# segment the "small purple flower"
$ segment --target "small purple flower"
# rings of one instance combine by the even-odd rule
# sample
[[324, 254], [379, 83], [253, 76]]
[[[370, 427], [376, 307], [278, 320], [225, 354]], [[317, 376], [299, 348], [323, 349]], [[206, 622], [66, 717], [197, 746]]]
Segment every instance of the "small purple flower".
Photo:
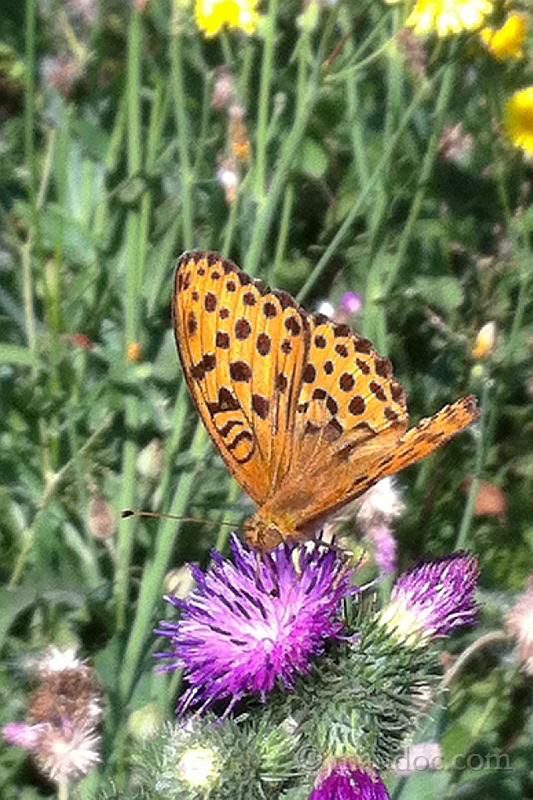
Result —
[[374, 777], [351, 761], [339, 761], [330, 766], [319, 776], [317, 784], [308, 800], [391, 800], [385, 786], [377, 776]]
[[3, 737], [8, 744], [29, 750], [36, 748], [48, 726], [42, 723], [33, 725], [25, 723], [20, 723], [12, 722], [5, 725], [2, 730]]
[[362, 296], [358, 293], [350, 290], [342, 295], [340, 301], [340, 306], [341, 310], [350, 315], [354, 315], [358, 313], [362, 310], [363, 304]]
[[429, 638], [446, 636], [459, 627], [476, 623], [477, 607], [475, 601], [475, 593], [479, 571], [478, 562], [475, 557], [464, 553], [458, 553], [444, 558], [421, 564], [400, 577], [393, 588], [390, 603], [381, 611], [381, 622], [387, 626], [393, 634], [407, 643], [418, 644]]
[[375, 560], [381, 574], [385, 575], [389, 575], [397, 571], [397, 543], [391, 528], [386, 524], [380, 524], [371, 529], [367, 535], [374, 549]]
[[170, 660], [163, 672], [184, 668], [190, 686], [183, 696], [178, 709], [181, 714], [193, 703], [202, 702], [202, 709], [221, 699], [231, 698], [227, 714], [238, 699], [247, 694], [259, 693], [262, 698], [280, 681], [288, 690], [293, 687], [296, 676], [307, 671], [313, 657], [321, 653], [327, 639], [338, 637], [344, 628], [338, 618], [341, 601], [353, 591], [352, 571], [339, 553], [318, 543], [303, 545], [282, 545], [271, 553], [260, 555], [232, 536], [231, 545], [233, 561], [223, 558], [216, 550], [212, 554], [213, 563], [205, 573], [196, 567], [192, 567], [197, 586], [186, 600], [168, 596], [166, 600], [181, 611], [181, 620], [175, 623], [163, 621], [156, 633], [171, 639], [172, 652], [156, 654], [158, 658]]

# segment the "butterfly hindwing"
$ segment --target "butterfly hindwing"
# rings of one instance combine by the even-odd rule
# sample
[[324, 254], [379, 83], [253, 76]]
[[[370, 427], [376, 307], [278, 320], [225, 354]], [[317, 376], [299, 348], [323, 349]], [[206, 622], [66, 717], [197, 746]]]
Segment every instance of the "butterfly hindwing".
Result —
[[468, 396], [446, 406], [431, 417], [423, 419], [418, 425], [404, 432], [393, 426], [385, 427], [375, 435], [356, 438], [349, 434], [341, 437], [334, 444], [321, 446], [320, 460], [310, 463], [302, 472], [294, 484], [287, 482], [284, 487], [269, 503], [269, 512], [274, 518], [286, 513], [288, 506], [295, 505], [292, 499], [301, 497], [305, 487], [313, 486], [313, 491], [308, 493], [305, 505], [301, 504], [294, 516], [294, 527], [305, 534], [307, 526], [316, 527], [315, 523], [322, 520], [362, 494], [383, 478], [396, 473], [424, 459], [479, 418], [476, 398]]
[[330, 445], [342, 439], [345, 443], [365, 440], [392, 426], [401, 433], [407, 428], [408, 418], [403, 387], [393, 378], [391, 362], [377, 354], [368, 340], [355, 334], [345, 325], [336, 324], [323, 317], [317, 315], [310, 318], [310, 342], [298, 400], [295, 427], [296, 446], [299, 460], [309, 471], [316, 457], [323, 463], [322, 455]]

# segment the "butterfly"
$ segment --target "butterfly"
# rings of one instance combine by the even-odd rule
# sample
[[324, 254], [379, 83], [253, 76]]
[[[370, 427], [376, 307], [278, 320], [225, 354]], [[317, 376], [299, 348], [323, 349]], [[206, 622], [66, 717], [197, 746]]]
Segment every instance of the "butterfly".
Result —
[[328, 516], [366, 491], [379, 480], [421, 460], [478, 419], [479, 413], [475, 396], [462, 397], [409, 430], [405, 390], [393, 377], [391, 361], [377, 354], [370, 341], [322, 315], [306, 313], [286, 292], [269, 289], [262, 281], [254, 280], [230, 261], [213, 252], [186, 252], [180, 257], [175, 274], [173, 322], [177, 347], [191, 396], [210, 435], [231, 473], [258, 506], [257, 512], [242, 524], [248, 544], [262, 551], [270, 551], [282, 542], [310, 539]]

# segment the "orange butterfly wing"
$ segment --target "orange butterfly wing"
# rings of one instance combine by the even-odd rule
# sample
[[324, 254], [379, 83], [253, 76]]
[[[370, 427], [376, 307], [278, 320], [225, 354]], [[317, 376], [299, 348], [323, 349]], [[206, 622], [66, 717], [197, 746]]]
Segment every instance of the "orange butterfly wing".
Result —
[[402, 434], [395, 426], [385, 427], [375, 435], [364, 438], [341, 437], [334, 446], [323, 445], [320, 457], [304, 466], [301, 473], [293, 483], [289, 483], [268, 502], [259, 512], [263, 520], [283, 520], [287, 528], [287, 509], [296, 509], [289, 522], [294, 538], [306, 538], [312, 534], [317, 525], [339, 508], [361, 495], [378, 481], [422, 460], [477, 420], [479, 415], [476, 398], [468, 396], [446, 406], [431, 417], [423, 419], [418, 425]]
[[286, 473], [290, 459], [291, 427], [296, 400], [306, 359], [308, 316], [301, 313], [290, 296], [282, 292], [272, 292], [259, 281], [253, 281], [232, 263], [215, 253], [191, 252], [181, 256], [175, 275], [173, 314], [176, 341], [185, 376], [194, 401], [209, 432], [231, 472], [256, 503], [263, 504]]
[[404, 389], [393, 377], [391, 362], [375, 353], [370, 342], [322, 316], [308, 314], [285, 292], [270, 291], [261, 281], [253, 281], [235, 265], [214, 253], [185, 253], [180, 259], [176, 273], [173, 311], [176, 340], [189, 388], [203, 421], [233, 475], [261, 508], [245, 525], [249, 542], [265, 550], [286, 538], [301, 539], [309, 535], [315, 523], [364, 492], [378, 480], [424, 458], [478, 418], [475, 397], [462, 398], [409, 431]]

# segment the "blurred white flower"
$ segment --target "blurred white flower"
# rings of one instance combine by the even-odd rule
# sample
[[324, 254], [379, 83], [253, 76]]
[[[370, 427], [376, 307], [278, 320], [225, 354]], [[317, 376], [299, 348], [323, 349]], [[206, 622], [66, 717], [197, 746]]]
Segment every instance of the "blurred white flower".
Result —
[[395, 480], [391, 477], [386, 477], [377, 483], [359, 498], [359, 508], [357, 512], [357, 520], [366, 534], [373, 527], [384, 522], [391, 522], [398, 518], [406, 510]]

